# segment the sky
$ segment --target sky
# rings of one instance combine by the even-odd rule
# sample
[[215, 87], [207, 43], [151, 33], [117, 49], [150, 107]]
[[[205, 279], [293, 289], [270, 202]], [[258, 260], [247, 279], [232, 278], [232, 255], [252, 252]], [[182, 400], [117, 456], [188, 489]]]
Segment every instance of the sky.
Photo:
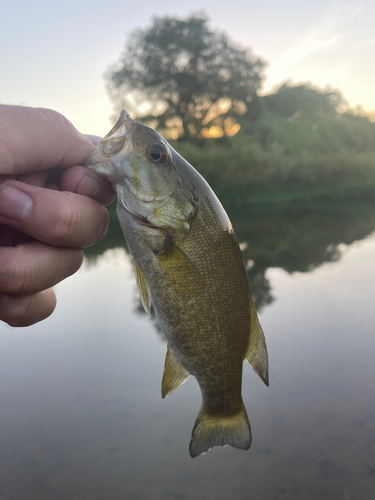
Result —
[[47, 0], [1, 0], [0, 37], [0, 103], [52, 108], [62, 113], [83, 133], [105, 135], [111, 128], [114, 109], [106, 88], [104, 76], [110, 66], [119, 61], [128, 37], [135, 28], [143, 28], [151, 25], [153, 15], [166, 15], [184, 17], [192, 13], [205, 12], [210, 21], [210, 27], [225, 31], [228, 37], [243, 47], [250, 48], [255, 55], [267, 63], [261, 93], [271, 92], [285, 81], [293, 84], [309, 82], [321, 88], [339, 89], [351, 107], [361, 105], [368, 113], [375, 110], [374, 82], [375, 78], [375, 2], [371, 0], [257, 0], [237, 1], [182, 0], [178, 2], [142, 0], [130, 2], [126, 0], [66, 0], [60, 3]]

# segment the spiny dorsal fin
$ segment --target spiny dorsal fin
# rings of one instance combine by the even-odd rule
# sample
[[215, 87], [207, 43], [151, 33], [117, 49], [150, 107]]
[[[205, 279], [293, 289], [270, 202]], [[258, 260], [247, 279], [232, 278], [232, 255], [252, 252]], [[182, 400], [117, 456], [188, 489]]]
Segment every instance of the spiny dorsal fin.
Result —
[[188, 371], [183, 367], [173, 354], [171, 350], [168, 345], [165, 361], [164, 371], [162, 381], [162, 398], [164, 399], [169, 395], [182, 384], [185, 382], [190, 375]]
[[251, 321], [249, 345], [245, 357], [246, 361], [251, 365], [256, 373], [257, 373], [267, 386], [269, 385], [268, 366], [268, 356], [265, 338], [252, 300], [250, 295], [250, 307]]
[[144, 308], [147, 314], [151, 317], [151, 298], [149, 289], [147, 283], [143, 274], [138, 264], [135, 261], [135, 276], [137, 284], [139, 289], [141, 301]]

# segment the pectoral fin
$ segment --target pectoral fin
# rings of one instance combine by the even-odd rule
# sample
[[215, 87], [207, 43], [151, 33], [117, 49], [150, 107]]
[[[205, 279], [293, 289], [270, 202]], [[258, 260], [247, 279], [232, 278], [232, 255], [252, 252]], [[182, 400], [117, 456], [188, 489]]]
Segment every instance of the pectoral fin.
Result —
[[168, 345], [166, 356], [163, 376], [162, 381], [162, 398], [164, 399], [169, 395], [182, 384], [186, 381], [190, 374], [181, 364], [176, 358], [173, 354], [171, 350]]
[[269, 385], [268, 366], [268, 356], [265, 338], [251, 298], [250, 296], [250, 307], [251, 317], [250, 336], [249, 345], [245, 357], [246, 361], [251, 365], [256, 373], [257, 373], [267, 386]]
[[191, 265], [198, 274], [199, 276], [199, 272], [197, 268], [189, 257], [185, 252], [185, 251], [180, 248], [175, 241], [167, 235], [165, 238], [172, 243], [172, 245], [180, 251]]
[[139, 289], [141, 301], [144, 308], [147, 314], [151, 317], [151, 298], [149, 289], [147, 283], [143, 274], [140, 268], [135, 261], [135, 276], [137, 284]]

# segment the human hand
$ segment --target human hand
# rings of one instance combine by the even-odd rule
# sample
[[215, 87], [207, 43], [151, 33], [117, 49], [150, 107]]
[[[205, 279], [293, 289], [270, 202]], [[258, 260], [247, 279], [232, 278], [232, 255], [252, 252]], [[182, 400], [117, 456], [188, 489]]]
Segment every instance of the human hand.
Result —
[[91, 140], [80, 134], [68, 120], [53, 110], [16, 106], [0, 105], [0, 319], [13, 326], [28, 326], [48, 317], [55, 310], [56, 298], [51, 287], [78, 270], [83, 260], [82, 248], [95, 244], [103, 238], [108, 228], [109, 216], [104, 206], [111, 202], [115, 195], [109, 182], [79, 165], [94, 148], [95, 138], [88, 136]]

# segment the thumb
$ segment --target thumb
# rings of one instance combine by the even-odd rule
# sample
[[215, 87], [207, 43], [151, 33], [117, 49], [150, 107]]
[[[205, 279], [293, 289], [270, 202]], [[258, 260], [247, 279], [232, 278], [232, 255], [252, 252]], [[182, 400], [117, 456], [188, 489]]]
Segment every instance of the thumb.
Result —
[[0, 157], [2, 158], [0, 174], [13, 175], [39, 170], [44, 170], [57, 165], [67, 167], [80, 164], [83, 160], [94, 148], [92, 142], [86, 137], [79, 133], [77, 129], [64, 116], [57, 112], [49, 109], [9, 105], [0, 105]]

